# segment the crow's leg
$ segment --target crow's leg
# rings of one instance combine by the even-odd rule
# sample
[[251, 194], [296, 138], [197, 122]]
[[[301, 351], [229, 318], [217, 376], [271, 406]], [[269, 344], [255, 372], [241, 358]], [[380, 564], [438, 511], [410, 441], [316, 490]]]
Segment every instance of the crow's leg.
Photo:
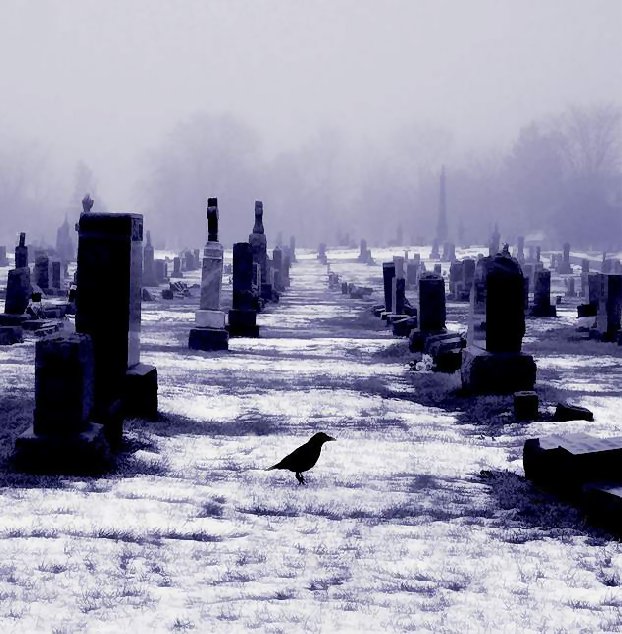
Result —
[[299, 482], [300, 485], [302, 485], [306, 484], [303, 476], [302, 473], [296, 472], [296, 477]]

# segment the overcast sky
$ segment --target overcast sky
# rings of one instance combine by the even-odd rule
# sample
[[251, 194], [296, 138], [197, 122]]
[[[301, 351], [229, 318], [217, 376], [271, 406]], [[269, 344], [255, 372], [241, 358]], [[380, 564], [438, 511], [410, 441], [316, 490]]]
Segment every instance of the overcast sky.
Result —
[[92, 167], [110, 208], [124, 211], [137, 203], [130, 197], [142, 155], [179, 121], [198, 111], [232, 112], [256, 128], [269, 155], [300, 144], [317, 130], [329, 127], [372, 140], [383, 139], [412, 119], [451, 128], [459, 145], [507, 143], [529, 119], [564, 109], [567, 105], [622, 99], [622, 0], [169, 0], [0, 0], [0, 137], [36, 139], [72, 179], [76, 161], [83, 158]]

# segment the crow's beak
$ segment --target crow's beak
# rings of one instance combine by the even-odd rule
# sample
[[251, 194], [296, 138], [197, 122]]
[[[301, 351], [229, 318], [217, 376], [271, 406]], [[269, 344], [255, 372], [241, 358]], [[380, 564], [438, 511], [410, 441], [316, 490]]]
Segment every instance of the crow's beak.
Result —
[[336, 441], [336, 439], [332, 437], [328, 436], [326, 440], [327, 441]]

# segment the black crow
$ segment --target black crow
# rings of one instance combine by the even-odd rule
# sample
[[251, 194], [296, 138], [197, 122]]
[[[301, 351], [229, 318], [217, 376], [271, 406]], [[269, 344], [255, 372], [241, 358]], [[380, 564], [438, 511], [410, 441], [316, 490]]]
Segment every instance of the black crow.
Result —
[[313, 435], [308, 442], [299, 447], [276, 464], [266, 470], [281, 469], [285, 469], [294, 472], [299, 484], [306, 484], [302, 473], [311, 469], [316, 463], [319, 458], [322, 446], [325, 442], [337, 440], [322, 432], [320, 432]]

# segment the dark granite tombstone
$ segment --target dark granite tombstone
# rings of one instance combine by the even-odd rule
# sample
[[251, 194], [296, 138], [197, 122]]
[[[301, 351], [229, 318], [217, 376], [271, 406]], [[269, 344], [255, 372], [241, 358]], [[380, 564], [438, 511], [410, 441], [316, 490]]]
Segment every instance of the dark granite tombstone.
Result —
[[27, 266], [14, 269], [8, 271], [7, 286], [5, 301], [5, 313], [9, 315], [23, 316], [29, 303], [31, 294], [31, 287], [30, 270]]
[[[140, 214], [116, 213], [86, 213], [80, 216], [78, 256], [76, 331], [92, 336], [94, 356], [94, 420], [104, 423], [109, 439], [120, 440], [123, 414], [154, 418], [157, 413], [157, 373], [155, 368], [140, 363], [140, 341], [143, 219]], [[102, 304], [102, 289], [106, 289], [105, 304]]]
[[51, 263], [51, 288], [57, 291], [61, 290], [61, 262], [57, 260], [53, 260]]
[[25, 238], [26, 234], [22, 232], [20, 235], [19, 242], [15, 249], [15, 267], [16, 269], [28, 267], [28, 248], [25, 244]]
[[394, 278], [395, 286], [395, 303], [393, 313], [396, 315], [404, 315], [405, 295], [405, 278]]
[[155, 259], [154, 262], [155, 277], [157, 285], [168, 280], [168, 263], [163, 259]]
[[470, 294], [471, 288], [474, 282], [475, 271], [476, 263], [474, 259], [467, 258], [462, 261], [463, 280], [462, 281], [463, 287], [462, 292], [464, 296], [463, 299], [468, 300]]
[[614, 274], [600, 275], [601, 287], [596, 322], [596, 327], [590, 331], [590, 336], [605, 341], [613, 341], [617, 340], [617, 334], [620, 329], [621, 324], [622, 304], [622, 275]]
[[231, 337], [259, 337], [259, 327], [256, 323], [256, 318], [258, 306], [258, 299], [253, 290], [253, 275], [254, 267], [252, 247], [247, 241], [233, 244], [233, 285], [232, 308], [229, 312], [229, 322], [228, 329]]
[[427, 273], [420, 277], [419, 282], [419, 310], [418, 314], [419, 322], [419, 330], [426, 332], [437, 332], [445, 329], [446, 312], [445, 295], [445, 283], [442, 277], [435, 274]]
[[486, 284], [486, 350], [471, 344], [463, 351], [461, 372], [463, 389], [475, 393], [510, 393], [526, 390], [532, 390], [535, 382], [536, 368], [532, 356], [521, 353], [522, 339], [525, 332], [524, 301], [524, 277], [518, 261], [503, 252], [491, 259], [487, 267]]
[[449, 287], [451, 298], [454, 300], [458, 300], [462, 299], [463, 278], [464, 274], [463, 267], [463, 261], [455, 261], [451, 262], [449, 272]]
[[50, 262], [47, 254], [38, 253], [35, 259], [34, 274], [34, 283], [41, 288], [44, 292], [48, 290], [50, 286], [49, 281]]
[[146, 231], [146, 236], [147, 242], [143, 249], [143, 277], [142, 282], [144, 286], [156, 286], [160, 280], [156, 277], [155, 262], [154, 256], [155, 254], [151, 241], [151, 236], [150, 231]]
[[94, 373], [93, 348], [91, 338], [84, 334], [73, 333], [46, 337], [36, 342], [35, 377], [35, 406], [33, 424], [27, 431], [17, 438], [15, 459], [18, 468], [29, 471], [66, 473], [85, 472], [100, 472], [111, 465], [109, 446], [105, 438], [103, 426], [92, 422], [91, 418], [94, 394]]
[[383, 282], [385, 306], [385, 310], [388, 314], [392, 312], [392, 281], [395, 277], [395, 262], [383, 262]]
[[[259, 290], [261, 293], [263, 284], [269, 285], [267, 262], [267, 242], [264, 229], [263, 220], [263, 205], [262, 201], [255, 201], [255, 219], [253, 231], [249, 236], [249, 242], [252, 248], [253, 257], [253, 261], [259, 265], [261, 276]], [[270, 292], [266, 291], [266, 295], [271, 294], [271, 287]]]
[[548, 270], [536, 270], [534, 273], [534, 297], [533, 306], [529, 314], [534, 317], [556, 317], [556, 307], [550, 303], [551, 272]]

